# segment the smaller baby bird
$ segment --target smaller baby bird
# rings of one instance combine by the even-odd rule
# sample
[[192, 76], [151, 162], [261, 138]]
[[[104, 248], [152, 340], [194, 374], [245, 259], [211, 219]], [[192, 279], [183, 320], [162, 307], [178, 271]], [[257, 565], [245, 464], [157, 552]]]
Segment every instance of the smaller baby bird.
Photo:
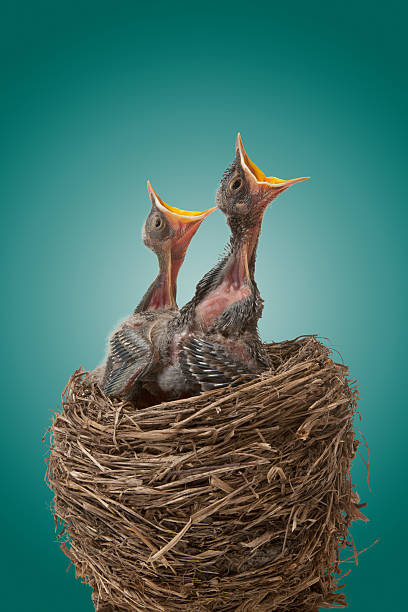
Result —
[[177, 309], [176, 297], [177, 287], [177, 277], [192, 238], [205, 218], [218, 207], [215, 206], [202, 212], [182, 210], [167, 204], [160, 198], [148, 181], [147, 185], [152, 207], [144, 225], [142, 236], [144, 244], [157, 254], [159, 266], [158, 275], [146, 292], [133, 314], [116, 328], [110, 337], [108, 358], [103, 372], [102, 387], [108, 396], [124, 395], [135, 399], [140, 393], [141, 385], [133, 385], [134, 381], [148, 371], [154, 361], [155, 352], [152, 348], [151, 340], [168, 321]]

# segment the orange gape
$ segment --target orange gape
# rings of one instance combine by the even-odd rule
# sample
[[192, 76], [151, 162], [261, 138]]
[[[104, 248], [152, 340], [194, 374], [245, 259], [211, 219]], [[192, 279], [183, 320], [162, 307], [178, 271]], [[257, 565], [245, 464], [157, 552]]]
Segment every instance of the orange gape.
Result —
[[291, 185], [306, 180], [311, 177], [303, 177], [286, 180], [281, 179], [271, 176], [266, 176], [258, 167], [255, 163], [251, 161], [244, 148], [240, 134], [238, 132], [236, 144], [237, 152], [240, 156], [241, 165], [250, 180], [253, 178], [258, 185], [264, 184], [267, 186], [280, 189], [289, 187]]

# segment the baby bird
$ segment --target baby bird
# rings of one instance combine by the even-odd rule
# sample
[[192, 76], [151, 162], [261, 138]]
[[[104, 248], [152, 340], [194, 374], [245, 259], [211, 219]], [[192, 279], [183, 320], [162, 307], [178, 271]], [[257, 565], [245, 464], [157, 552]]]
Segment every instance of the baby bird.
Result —
[[177, 323], [181, 333], [178, 359], [185, 378], [202, 391], [226, 385], [243, 374], [256, 373], [269, 367], [268, 356], [258, 336], [257, 323], [262, 313], [263, 304], [254, 276], [257, 246], [264, 214], [267, 207], [276, 197], [290, 186], [309, 177], [284, 180], [267, 176], [248, 158], [239, 133], [236, 142], [236, 156], [231, 167], [226, 170], [217, 193], [217, 204], [226, 217], [231, 233], [228, 252], [214, 268], [204, 276], [197, 286], [195, 296], [180, 312]]
[[150, 352], [151, 340], [177, 310], [176, 295], [178, 274], [191, 240], [204, 219], [217, 208], [216, 206], [202, 212], [182, 210], [166, 204], [159, 196], [148, 181], [147, 185], [152, 207], [144, 225], [142, 236], [144, 244], [157, 255], [159, 266], [158, 275], [148, 289], [132, 315], [118, 326], [111, 336], [109, 346], [109, 351], [102, 377], [102, 387], [107, 395], [112, 396], [124, 395], [129, 396], [137, 395], [138, 386], [133, 384], [149, 367], [154, 356]]

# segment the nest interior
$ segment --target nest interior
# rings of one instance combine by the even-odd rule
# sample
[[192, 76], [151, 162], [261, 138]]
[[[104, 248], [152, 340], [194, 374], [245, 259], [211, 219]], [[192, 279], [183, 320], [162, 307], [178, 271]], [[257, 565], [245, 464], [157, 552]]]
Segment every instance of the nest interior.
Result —
[[174, 612], [234, 611], [238, 612], [297, 611], [346, 606], [344, 594], [339, 591], [339, 552], [351, 544], [348, 532], [352, 520], [364, 519], [348, 472], [357, 447], [352, 424], [358, 395], [345, 366], [331, 360], [329, 350], [313, 336], [268, 345], [274, 369], [240, 385], [137, 410], [129, 403], [107, 398], [96, 385], [85, 386], [83, 370], [78, 370], [69, 381], [62, 398], [62, 409], [53, 420], [47, 478], [54, 495], [53, 508], [56, 524], [63, 526], [58, 536], [64, 551], [75, 565], [76, 573], [94, 589], [95, 609]]

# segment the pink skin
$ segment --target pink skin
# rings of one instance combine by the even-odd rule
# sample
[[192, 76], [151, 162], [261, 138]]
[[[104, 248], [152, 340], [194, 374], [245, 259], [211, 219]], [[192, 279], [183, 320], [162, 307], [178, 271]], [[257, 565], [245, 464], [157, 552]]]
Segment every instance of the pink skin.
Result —
[[202, 300], [196, 309], [196, 314], [195, 321], [201, 327], [210, 327], [214, 320], [220, 316], [231, 305], [242, 300], [251, 295], [252, 291], [251, 280], [249, 276], [248, 263], [251, 259], [255, 250], [261, 227], [264, 212], [266, 208], [267, 204], [261, 206], [258, 218], [257, 223], [248, 235], [246, 240], [239, 249], [233, 254], [226, 270], [225, 276], [222, 282]]
[[203, 299], [196, 309], [195, 320], [200, 327], [209, 327], [213, 322], [217, 318], [223, 313], [226, 308], [250, 295], [251, 291], [247, 274], [246, 255], [242, 247], [238, 252], [236, 257], [231, 261], [224, 279], [210, 294]]

